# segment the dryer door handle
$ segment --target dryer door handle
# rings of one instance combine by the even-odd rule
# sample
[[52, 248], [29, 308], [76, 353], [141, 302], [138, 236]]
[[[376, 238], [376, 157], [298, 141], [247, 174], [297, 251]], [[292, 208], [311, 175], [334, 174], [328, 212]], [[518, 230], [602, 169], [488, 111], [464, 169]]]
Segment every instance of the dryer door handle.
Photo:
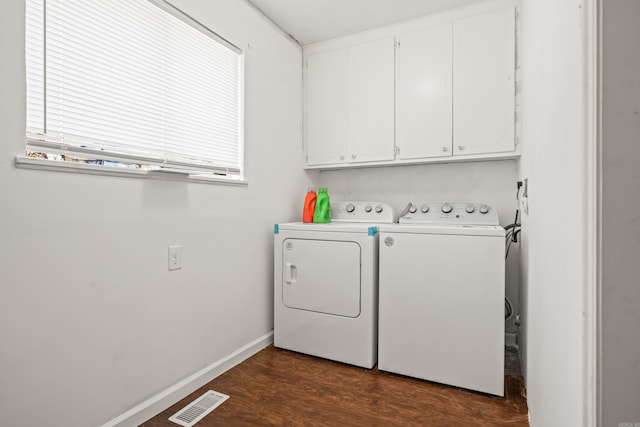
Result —
[[297, 278], [297, 267], [290, 262], [286, 262], [285, 265], [285, 282], [288, 284], [294, 284]]

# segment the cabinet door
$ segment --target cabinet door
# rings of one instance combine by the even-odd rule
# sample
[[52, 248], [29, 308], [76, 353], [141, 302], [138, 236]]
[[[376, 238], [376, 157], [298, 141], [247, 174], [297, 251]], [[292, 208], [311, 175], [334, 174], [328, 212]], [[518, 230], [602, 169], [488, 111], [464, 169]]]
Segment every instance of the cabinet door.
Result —
[[306, 121], [305, 126], [307, 150], [307, 164], [312, 165], [331, 164], [343, 162], [346, 157], [346, 139], [344, 133], [345, 127], [347, 83], [347, 48], [308, 56], [306, 64]]
[[510, 8], [465, 19], [454, 22], [453, 33], [453, 128], [454, 154], [460, 155], [512, 151], [514, 147], [514, 101], [515, 97], [514, 80], [515, 36], [514, 9]]
[[349, 151], [348, 162], [360, 162], [394, 160], [394, 85], [395, 39], [391, 37], [372, 42], [353, 46], [348, 48], [348, 86], [347, 113], [348, 145]]
[[397, 88], [397, 141], [400, 159], [409, 159], [444, 156], [451, 156], [452, 140], [452, 24], [447, 24], [405, 34], [399, 37]]

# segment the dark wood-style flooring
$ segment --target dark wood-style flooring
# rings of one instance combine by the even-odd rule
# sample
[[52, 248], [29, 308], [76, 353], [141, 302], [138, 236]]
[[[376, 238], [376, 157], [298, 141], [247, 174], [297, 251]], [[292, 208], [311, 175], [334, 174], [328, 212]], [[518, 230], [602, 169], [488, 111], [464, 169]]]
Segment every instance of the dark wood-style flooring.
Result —
[[275, 348], [270, 346], [215, 379], [208, 384], [144, 423], [144, 427], [177, 426], [167, 419], [210, 389], [229, 395], [229, 399], [196, 424], [197, 427], [224, 426], [354, 426], [528, 426], [527, 407], [522, 376], [505, 375], [505, 397], [501, 398], [383, 372], [376, 369], [369, 370]]

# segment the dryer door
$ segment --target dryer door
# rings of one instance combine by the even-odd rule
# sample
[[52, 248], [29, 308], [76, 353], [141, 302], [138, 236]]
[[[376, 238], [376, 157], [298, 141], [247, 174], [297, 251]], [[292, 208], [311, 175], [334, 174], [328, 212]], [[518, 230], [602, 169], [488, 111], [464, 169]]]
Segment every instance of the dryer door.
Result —
[[360, 284], [361, 258], [360, 247], [356, 242], [339, 241], [295, 239], [290, 238], [283, 241], [282, 252], [282, 294], [283, 304], [289, 308], [297, 309], [355, 318], [360, 315]]

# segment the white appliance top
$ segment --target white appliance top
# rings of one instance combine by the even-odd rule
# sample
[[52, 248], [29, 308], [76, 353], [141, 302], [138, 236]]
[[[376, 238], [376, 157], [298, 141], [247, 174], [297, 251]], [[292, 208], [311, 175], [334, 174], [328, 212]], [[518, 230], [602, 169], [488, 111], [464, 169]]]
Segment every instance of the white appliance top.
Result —
[[401, 223], [397, 224], [382, 225], [377, 228], [382, 238], [389, 234], [419, 234], [442, 235], [479, 236], [496, 237], [505, 238], [505, 230], [500, 226], [470, 225], [436, 224], [417, 224]]
[[380, 202], [354, 201], [337, 201], [331, 203], [331, 221], [343, 223], [362, 223], [385, 224], [390, 224], [396, 222], [396, 215], [394, 209], [388, 204]]
[[282, 231], [324, 232], [331, 233], [362, 233], [372, 235], [378, 234], [379, 224], [363, 223], [342, 223], [338, 222], [326, 223], [313, 223], [293, 222], [291, 223], [286, 223], [276, 224], [274, 230], [276, 234]]
[[400, 224], [411, 224], [418, 225], [422, 224], [443, 225], [467, 225], [498, 226], [499, 222], [497, 211], [492, 207], [486, 204], [470, 202], [411, 202], [406, 210], [406, 213], [398, 219]]

